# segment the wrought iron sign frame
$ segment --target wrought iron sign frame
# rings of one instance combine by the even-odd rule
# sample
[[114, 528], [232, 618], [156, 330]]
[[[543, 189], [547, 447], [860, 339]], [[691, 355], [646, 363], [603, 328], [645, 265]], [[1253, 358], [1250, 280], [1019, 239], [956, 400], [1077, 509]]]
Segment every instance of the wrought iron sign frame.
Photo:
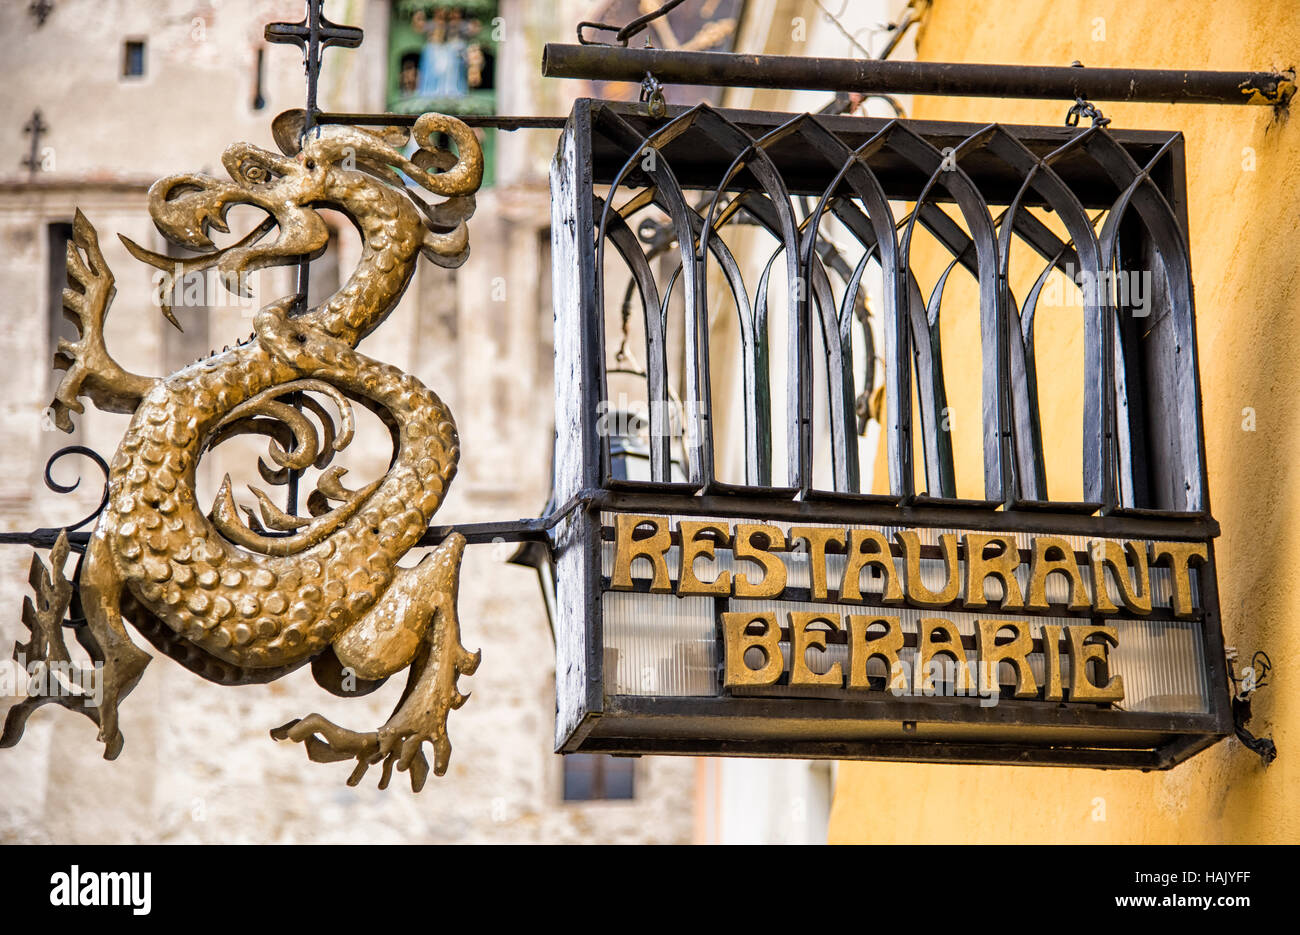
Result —
[[[552, 168], [556, 309], [557, 463], [554, 501], [580, 503], [556, 529], [557, 750], [571, 752], [716, 754], [1168, 768], [1232, 732], [1212, 543], [1218, 532], [1206, 491], [1186, 224], [1183, 140], [1179, 133], [1060, 127], [1018, 127], [678, 108], [657, 119], [638, 106], [581, 99], [572, 112]], [[824, 697], [743, 697], [724, 688], [721, 664], [711, 693], [676, 697], [614, 688], [602, 628], [616, 518], [626, 516], [950, 530], [1200, 543], [1206, 553], [1195, 577], [1205, 706], [1200, 713], [1139, 713], [1104, 705], [1005, 700], [992, 707], [967, 699], [899, 699], [880, 691]], [[1053, 501], [1047, 494], [1038, 422], [1032, 322], [1038, 290], [1052, 268], [1152, 269], [1169, 273], [1142, 333], [1106, 299], [1085, 305], [1084, 503]], [[938, 424], [944, 393], [937, 318], [947, 272], [927, 302], [907, 264], [914, 226], [925, 227], [979, 283], [983, 360], [985, 496], [974, 501], [955, 498], [951, 459]], [[616, 478], [596, 414], [608, 411], [604, 278], [612, 256], [626, 263], [644, 309], [651, 478], [641, 482]], [[883, 256], [888, 495], [865, 493], [858, 483], [848, 319], [866, 262]], [[787, 484], [773, 487], [765, 371], [766, 278], [748, 293], [721, 230], [739, 216], [771, 232], [788, 284], [809, 283], [772, 303], [789, 311], [789, 371]], [[709, 274], [725, 285], [742, 321], [746, 482], [725, 482], [714, 475], [709, 344]], [[695, 440], [686, 443], [687, 481], [671, 478], [664, 333], [673, 288], [681, 293], [686, 339], [682, 394], [697, 415]], [[672, 275], [659, 282], [632, 230], [639, 210], [652, 204], [671, 217], [677, 243]], [[827, 379], [833, 489], [813, 484], [813, 348], [822, 348]], [[1013, 236], [1032, 247], [1047, 266], [1022, 310], [1009, 290], [1007, 256]], [[862, 257], [830, 257], [817, 238], [818, 224], [831, 214], [857, 237]], [[916, 379], [924, 457], [918, 491], [912, 462], [912, 378]], [[1072, 238], [1064, 243], [1026, 209], [1033, 204], [1057, 210]], [[825, 270], [840, 268], [847, 298], [833, 297]], [[716, 603], [717, 660], [723, 656], [724, 596]], [[888, 205], [910, 201], [915, 210], [895, 219]], [[965, 225], [939, 207], [955, 201]], [[652, 591], [649, 579], [633, 579], [631, 591]]]

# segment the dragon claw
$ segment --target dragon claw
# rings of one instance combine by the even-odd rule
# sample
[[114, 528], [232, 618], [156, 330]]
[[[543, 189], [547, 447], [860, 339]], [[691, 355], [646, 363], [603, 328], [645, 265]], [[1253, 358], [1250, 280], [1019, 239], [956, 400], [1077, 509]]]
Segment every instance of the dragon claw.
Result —
[[[383, 731], [358, 732], [337, 725], [320, 715], [315, 713], [293, 720], [271, 731], [272, 738], [278, 741], [289, 740], [303, 744], [311, 762], [329, 763], [355, 759], [356, 765], [347, 780], [347, 786], [357, 786], [372, 765], [382, 764], [378, 787], [385, 790], [388, 786], [394, 769], [410, 772], [412, 791], [420, 792], [430, 771], [421, 746], [426, 736], [409, 736], [402, 738], [401, 747], [396, 749], [397, 735]], [[434, 769], [441, 776], [446, 770], [445, 760], [441, 769]], [[447, 757], [451, 752], [447, 744]]]
[[450, 712], [463, 706], [470, 694], [461, 692], [456, 684], [460, 676], [474, 674], [482, 654], [468, 651], [461, 643], [456, 607], [460, 557], [465, 543], [463, 537], [453, 533], [434, 554], [410, 571], [428, 575], [437, 588], [431, 595], [432, 617], [410, 664], [410, 675], [398, 705], [386, 723], [376, 731], [360, 733], [337, 726], [317, 713], [291, 722], [271, 732], [274, 739], [303, 743], [312, 762], [334, 762], [355, 758], [358, 763], [347, 784], [356, 785], [371, 765], [382, 762], [379, 788], [386, 788], [394, 770], [409, 772], [413, 792], [421, 791], [431, 770], [423, 748], [426, 742], [433, 747], [432, 773], [442, 777], [448, 770], [452, 750], [446, 722]]

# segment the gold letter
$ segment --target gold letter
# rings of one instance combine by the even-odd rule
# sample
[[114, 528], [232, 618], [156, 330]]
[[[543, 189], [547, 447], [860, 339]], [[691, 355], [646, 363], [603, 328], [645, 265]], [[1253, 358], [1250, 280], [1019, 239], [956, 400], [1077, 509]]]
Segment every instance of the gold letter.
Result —
[[1173, 608], [1175, 616], [1190, 616], [1194, 614], [1188, 569], [1193, 559], [1203, 563], [1208, 557], [1208, 551], [1205, 543], [1152, 542], [1150, 546], [1152, 564], [1158, 564], [1163, 557], [1168, 556], [1173, 579], [1172, 584]]
[[1043, 701], [1065, 701], [1065, 694], [1061, 689], [1061, 628], [1059, 624], [1045, 623], [1043, 627], [1043, 673], [1048, 682], [1043, 687]]
[[[885, 680], [887, 688], [894, 687], [896, 679], [901, 679], [901, 693], [909, 693], [909, 688], [906, 684], [906, 674], [903, 670], [898, 655], [904, 644], [904, 634], [897, 616], [849, 615], [850, 638], [849, 653], [850, 674], [848, 688], [868, 691], [870, 686], [867, 674], [867, 664], [872, 657], [879, 657], [885, 662], [887, 672]], [[868, 639], [867, 632], [874, 624], [883, 624], [886, 629], [884, 634], [873, 639]]]
[[883, 603], [902, 603], [903, 593], [898, 581], [890, 546], [883, 533], [873, 529], [850, 529], [846, 561], [840, 596], [843, 601], [862, 602], [863, 598], [860, 588], [860, 573], [865, 567], [874, 566], [880, 568], [884, 576], [882, 599]]
[[[966, 554], [966, 586], [965, 606], [969, 608], [982, 608], [988, 606], [985, 594], [984, 580], [991, 575], [1001, 579], [1003, 590], [1002, 611], [1023, 608], [1023, 602], [1015, 570], [1020, 563], [1020, 553], [1014, 537], [992, 534], [966, 533], [964, 539]], [[986, 548], [991, 545], [1000, 545], [1000, 551], [991, 558], [986, 558], [984, 554]]]
[[[753, 598], [773, 598], [779, 596], [786, 587], [787, 575], [786, 565], [779, 555], [772, 554], [769, 549], [779, 550], [785, 547], [784, 533], [777, 527], [765, 524], [737, 524], [733, 544], [735, 560], [748, 559], [764, 569], [764, 576], [758, 584], [751, 583], [748, 576], [740, 571], [738, 565], [734, 578], [734, 593], [736, 597]], [[752, 540], [756, 536], [766, 539], [766, 545], [762, 547], [755, 546]]]
[[[631, 565], [636, 558], [643, 557], [650, 561], [653, 567], [654, 575], [650, 588], [651, 593], [673, 593], [665, 556], [672, 544], [667, 519], [663, 517], [629, 514], [619, 514], [616, 518], [616, 539], [614, 569], [610, 587], [615, 590], [631, 590], [633, 586], [631, 576]], [[652, 535], [639, 539], [634, 538], [635, 530], [643, 524], [652, 525], [655, 530]]]
[[845, 543], [845, 530], [841, 528], [825, 527], [792, 527], [790, 533], [791, 539], [805, 539], [809, 545], [809, 556], [811, 595], [812, 600], [823, 600], [827, 599], [826, 576], [826, 546], [828, 542]]
[[[1072, 548], [1066, 540], [1051, 536], [1036, 536], [1033, 540], [1033, 554], [1030, 569], [1030, 583], [1025, 608], [1036, 610], [1047, 610], [1049, 606], [1046, 597], [1046, 580], [1052, 572], [1061, 572], [1070, 578], [1069, 608], [1076, 611], [1089, 609], [1090, 605]], [[1060, 553], [1058, 558], [1050, 557], [1053, 552]]]
[[[929, 665], [932, 659], [940, 655], [947, 655], [956, 662], [956, 674], [954, 680], [954, 693], [958, 695], [972, 694], [969, 667], [960, 634], [952, 622], [943, 618], [920, 618], [918, 625], [918, 653], [914, 680], [921, 693], [933, 694], [934, 689], [930, 681]], [[944, 638], [934, 642], [933, 637], [934, 632], [941, 632]], [[953, 541], [955, 550], [955, 535]]]
[[[738, 686], [762, 686], [775, 684], [784, 669], [784, 662], [780, 647], [781, 631], [774, 611], [758, 612], [726, 612], [722, 613], [725, 639], [724, 672], [724, 686], [728, 688]], [[744, 661], [746, 650], [755, 646], [763, 652], [766, 660], [760, 669], [751, 669]], [[761, 635], [750, 635], [745, 632], [751, 623], [764, 623], [765, 629]]]
[[[1105, 645], [1118, 646], [1117, 628], [1113, 627], [1086, 625], [1073, 625], [1066, 627], [1071, 658], [1071, 676], [1070, 701], [1111, 702], [1122, 700], [1124, 696], [1122, 676], [1109, 677], [1109, 668]], [[1088, 667], [1091, 660], [1098, 660], [1103, 684], [1097, 685], [1088, 676]], [[1100, 636], [1099, 642], [1087, 642], [1092, 636]]]
[[913, 530], [895, 532], [895, 537], [903, 546], [907, 597], [912, 604], [922, 607], [943, 607], [958, 599], [960, 591], [960, 570], [956, 535], [949, 533], [940, 534], [940, 538], [946, 569], [946, 580], [943, 590], [939, 592], [931, 592], [921, 579], [921, 547], [918, 534]]
[[819, 675], [808, 666], [806, 656], [809, 647], [817, 647], [822, 654], [826, 652], [827, 632], [821, 629], [810, 630], [809, 625], [814, 622], [824, 622], [837, 632], [841, 627], [839, 614], [827, 614], [819, 612], [793, 611], [788, 614], [791, 632], [791, 685], [828, 685], [843, 686], [842, 667], [838, 662], [831, 665], [827, 672]]
[[[980, 619], [978, 623], [977, 659], [980, 676], [980, 695], [989, 697], [1000, 689], [998, 674], [999, 663], [1003, 661], [1011, 663], [1016, 671], [1016, 685], [1014, 697], [1018, 699], [1033, 698], [1037, 696], [1037, 685], [1031, 670], [1028, 657], [1033, 648], [1028, 622]], [[997, 644], [996, 637], [1003, 628], [1011, 628], [1015, 633], [1015, 637], [1007, 643]]]
[[[1123, 547], [1111, 540], [1093, 540], [1088, 544], [1093, 585], [1093, 601], [1095, 610], [1099, 613], [1108, 614], [1116, 613], [1118, 609], [1109, 597], [1106, 582], [1105, 568], [1109, 564], [1122, 603], [1128, 611], [1140, 614], [1149, 614], [1152, 608], [1147, 557], [1146, 550], [1137, 543], [1127, 540]], [[1138, 579], [1135, 583], [1129, 572], [1130, 562]]]
[[681, 520], [679, 526], [682, 542], [681, 572], [677, 590], [678, 595], [726, 595], [730, 593], [731, 573], [722, 570], [712, 582], [703, 582], [698, 579], [694, 570], [695, 559], [702, 555], [710, 559], [714, 558], [714, 540], [700, 537], [701, 532], [713, 532], [721, 536], [723, 544], [727, 541], [728, 525], [721, 522], [702, 522]]

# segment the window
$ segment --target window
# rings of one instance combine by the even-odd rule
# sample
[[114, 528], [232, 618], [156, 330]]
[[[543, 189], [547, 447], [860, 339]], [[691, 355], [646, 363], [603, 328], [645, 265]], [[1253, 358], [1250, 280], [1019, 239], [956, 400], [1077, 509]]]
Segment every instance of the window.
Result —
[[[47, 262], [47, 331], [49, 350], [45, 363], [51, 365], [61, 338], [74, 343], [79, 339], [77, 329], [63, 313], [63, 292], [68, 283], [66, 268], [67, 249], [72, 237], [72, 224], [67, 222], [52, 222], [46, 228]], [[73, 419], [74, 432], [71, 438], [58, 432], [52, 433], [47, 440], [49, 452], [78, 438], [80, 420]], [[66, 372], [49, 366], [46, 397], [43, 404], [48, 404], [53, 398], [54, 393]]]
[[634, 759], [600, 754], [568, 754], [563, 757], [564, 771], [564, 790], [563, 797], [565, 801], [629, 800], [634, 798]]
[[[47, 224], [47, 314], [49, 345], [51, 358], [57, 352], [59, 339], [66, 339], [71, 342], [79, 340], [76, 328], [63, 314], [63, 291], [67, 285], [66, 265], [67, 247], [72, 237], [72, 225], [66, 221]], [[51, 394], [63, 376], [63, 371], [50, 370], [50, 388]]]
[[[431, 111], [454, 115], [488, 115], [496, 113], [496, 67], [503, 26], [496, 0], [393, 0], [388, 39], [387, 105], [391, 112], [417, 114]], [[485, 130], [480, 137], [485, 159], [484, 186], [492, 184], [496, 135]]]
[[127, 78], [136, 77], [143, 77], [145, 73], [145, 58], [146, 44], [143, 39], [134, 39], [125, 41], [123, 48], [122, 76]]
[[394, 4], [389, 36], [389, 69], [388, 90], [389, 108], [414, 113], [432, 110], [455, 114], [490, 114], [495, 112], [495, 66], [501, 34], [497, 6], [493, 0], [465, 0], [461, 3], [449, 3], [436, 0], [400, 0]]

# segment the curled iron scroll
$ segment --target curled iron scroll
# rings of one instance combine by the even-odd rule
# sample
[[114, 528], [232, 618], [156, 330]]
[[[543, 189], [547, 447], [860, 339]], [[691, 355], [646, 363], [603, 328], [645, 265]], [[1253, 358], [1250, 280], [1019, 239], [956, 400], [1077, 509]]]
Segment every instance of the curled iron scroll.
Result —
[[75, 531], [87, 525], [96, 519], [107, 505], [109, 497], [109, 467], [106, 461], [94, 450], [82, 445], [72, 445], [60, 449], [50, 456], [46, 463], [44, 471], [44, 482], [48, 489], [60, 494], [71, 493], [77, 489], [82, 481], [80, 476], [72, 483], [68, 485], [61, 484], [52, 477], [52, 470], [56, 462], [70, 455], [80, 455], [92, 460], [103, 474], [103, 491], [99, 502], [93, 511], [74, 524], [69, 524], [63, 527], [68, 532]]

